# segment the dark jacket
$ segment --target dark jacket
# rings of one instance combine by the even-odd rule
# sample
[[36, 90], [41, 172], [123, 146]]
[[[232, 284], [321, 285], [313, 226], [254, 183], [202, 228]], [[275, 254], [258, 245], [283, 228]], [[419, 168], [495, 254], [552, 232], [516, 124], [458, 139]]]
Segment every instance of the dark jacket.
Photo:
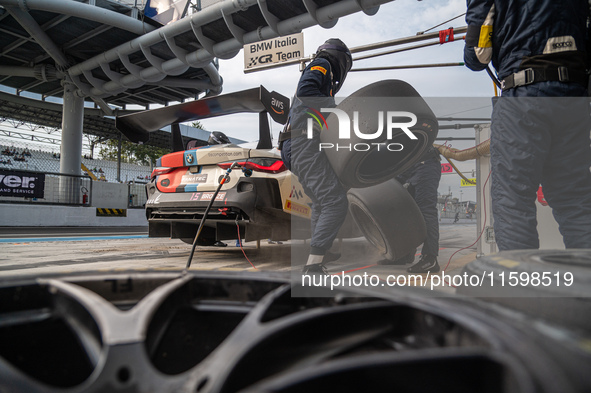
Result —
[[464, 54], [464, 60], [467, 67], [476, 71], [483, 70], [491, 60], [501, 79], [522, 69], [541, 66], [547, 66], [549, 62], [557, 66], [563, 66], [582, 71], [586, 70], [587, 34], [586, 22], [589, 12], [588, 0], [467, 0], [467, 9], [466, 20], [468, 24]]
[[325, 58], [315, 58], [306, 68], [301, 75], [290, 112], [290, 116], [291, 130], [299, 130], [303, 131], [307, 129], [307, 119], [311, 117], [307, 112], [312, 112], [310, 108], [316, 109], [334, 107], [335, 103], [332, 91], [331, 65]]

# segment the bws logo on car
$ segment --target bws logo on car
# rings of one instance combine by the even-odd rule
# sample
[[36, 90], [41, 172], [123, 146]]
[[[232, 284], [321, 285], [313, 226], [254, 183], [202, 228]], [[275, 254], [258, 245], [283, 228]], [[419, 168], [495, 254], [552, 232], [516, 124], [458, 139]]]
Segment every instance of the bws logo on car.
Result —
[[[271, 98], [271, 106], [274, 112], [281, 115], [284, 114], [284, 105], [283, 101], [279, 100], [275, 98]], [[279, 109], [274, 109], [277, 108]]]

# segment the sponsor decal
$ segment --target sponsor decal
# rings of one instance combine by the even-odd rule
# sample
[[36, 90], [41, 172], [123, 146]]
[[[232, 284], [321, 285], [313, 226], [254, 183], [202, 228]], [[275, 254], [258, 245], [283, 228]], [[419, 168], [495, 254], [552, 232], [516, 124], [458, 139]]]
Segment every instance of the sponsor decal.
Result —
[[241, 157], [243, 153], [242, 151], [230, 151], [228, 152], [224, 151], [222, 152], [209, 152], [207, 155], [207, 157], [228, 157], [237, 156]]
[[187, 174], [182, 176], [181, 180], [181, 184], [207, 183], [207, 174]]
[[285, 206], [285, 210], [290, 211], [293, 213], [306, 217], [310, 217], [311, 215], [311, 211], [310, 207], [303, 205], [297, 203], [290, 200], [286, 200]]
[[155, 198], [153, 197], [147, 200], [146, 204], [149, 205], [154, 204], [158, 204], [160, 203], [160, 199], [162, 195], [163, 194], [158, 194]]
[[298, 199], [303, 198], [303, 194], [301, 190], [296, 189], [296, 187], [294, 186], [292, 186], [292, 190], [289, 196], [289, 198], [295, 198], [296, 200], [300, 200]]
[[271, 98], [271, 107], [274, 112], [278, 114], [282, 115], [285, 113], [283, 101], [279, 100], [275, 98]]
[[548, 54], [561, 52], [568, 51], [573, 51], [578, 50], [573, 36], [561, 36], [559, 37], [553, 37], [549, 39], [546, 43], [543, 54]]
[[314, 70], [319, 71], [324, 75], [326, 75], [327, 71], [326, 69], [320, 66], [314, 66], [309, 70]]
[[44, 198], [45, 174], [7, 171], [1, 170], [0, 173], [0, 196], [37, 198]]
[[[203, 201], [211, 201], [215, 193], [213, 192], [204, 192], [202, 195], [200, 200]], [[216, 197], [215, 201], [224, 201], [226, 194], [225, 192], [220, 192]]]

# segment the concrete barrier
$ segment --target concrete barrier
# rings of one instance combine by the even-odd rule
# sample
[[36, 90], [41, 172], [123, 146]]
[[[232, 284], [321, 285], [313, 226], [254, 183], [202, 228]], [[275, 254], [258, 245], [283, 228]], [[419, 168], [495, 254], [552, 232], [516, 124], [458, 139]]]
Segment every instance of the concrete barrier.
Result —
[[[117, 215], [97, 216], [97, 207], [64, 206], [33, 204], [0, 204], [0, 226], [87, 226], [91, 227], [96, 226], [146, 226], [148, 225], [144, 209], [125, 209], [125, 216]], [[111, 206], [104, 206], [110, 209]]]

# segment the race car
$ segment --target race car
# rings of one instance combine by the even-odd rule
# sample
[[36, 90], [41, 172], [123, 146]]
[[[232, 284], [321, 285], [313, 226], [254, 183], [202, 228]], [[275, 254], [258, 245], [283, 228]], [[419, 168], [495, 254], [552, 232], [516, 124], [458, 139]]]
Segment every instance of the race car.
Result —
[[207, 223], [200, 236], [200, 244], [211, 244], [217, 241], [241, 238], [247, 241], [261, 239], [286, 240], [291, 237], [291, 214], [297, 215], [309, 220], [311, 212], [309, 205], [310, 200], [303, 192], [301, 186], [284, 165], [276, 149], [251, 149], [232, 144], [207, 146], [169, 154], [159, 159], [147, 188], [148, 196], [146, 207], [150, 236], [170, 236], [192, 243], [197, 227], [214, 195], [220, 181], [235, 162], [239, 166], [231, 172], [229, 178], [222, 186], [208, 214]]
[[[296, 177], [284, 165], [279, 151], [273, 147], [267, 113], [276, 123], [285, 124], [288, 118], [289, 99], [276, 92], [270, 92], [261, 87], [123, 116], [116, 118], [116, 127], [133, 142], [147, 142], [150, 133], [172, 124], [173, 152], [159, 159], [147, 187], [146, 213], [150, 237], [171, 237], [192, 244], [207, 210], [207, 215], [198, 238], [198, 245], [211, 245], [223, 240], [242, 239], [246, 241], [265, 239], [277, 240], [306, 239], [310, 237], [311, 201]], [[413, 130], [418, 138], [405, 153], [398, 154], [396, 159], [382, 163], [383, 153], [353, 151], [345, 155], [326, 152], [334, 168], [340, 167], [339, 178], [348, 189], [350, 211], [339, 233], [340, 238], [364, 237], [383, 254], [384, 258], [393, 260], [406, 254], [422, 243], [425, 237], [425, 224], [419, 209], [409, 193], [393, 177], [418, 160], [425, 148], [433, 142], [437, 129], [436, 119], [417, 92], [401, 81], [382, 81], [361, 89], [338, 105], [355, 110], [354, 96], [391, 96], [393, 92], [405, 91], [407, 96], [397, 99], [394, 105], [401, 106], [419, 100], [420, 105], [412, 104], [411, 108], [418, 116], [417, 126]], [[237, 145], [222, 137], [213, 144], [192, 140], [182, 147], [178, 123], [243, 112], [259, 113], [259, 139], [256, 145]], [[230, 169], [229, 178], [220, 186], [222, 180]], [[387, 100], [379, 99], [383, 106]]]
[[[199, 245], [211, 245], [217, 241], [241, 238], [247, 241], [263, 239], [284, 240], [292, 238], [292, 215], [309, 221], [311, 213], [310, 201], [297, 180], [281, 161], [280, 152], [272, 146], [267, 115], [280, 124], [286, 123], [289, 106], [289, 99], [275, 92], [269, 92], [262, 86], [257, 88], [117, 118], [117, 126], [132, 142], [147, 141], [147, 132], [156, 131], [167, 124], [244, 112], [259, 112], [260, 136], [256, 147], [239, 146], [222, 139], [202, 147], [198, 141], [189, 141], [183, 150], [173, 152], [162, 157], [158, 160], [147, 188], [146, 216], [148, 220], [150, 237], [173, 237], [192, 244], [199, 223], [212, 199], [221, 179], [231, 165], [237, 166], [219, 191], [208, 214], [206, 223], [199, 237]], [[310, 224], [304, 224], [301, 228], [308, 228]]]

